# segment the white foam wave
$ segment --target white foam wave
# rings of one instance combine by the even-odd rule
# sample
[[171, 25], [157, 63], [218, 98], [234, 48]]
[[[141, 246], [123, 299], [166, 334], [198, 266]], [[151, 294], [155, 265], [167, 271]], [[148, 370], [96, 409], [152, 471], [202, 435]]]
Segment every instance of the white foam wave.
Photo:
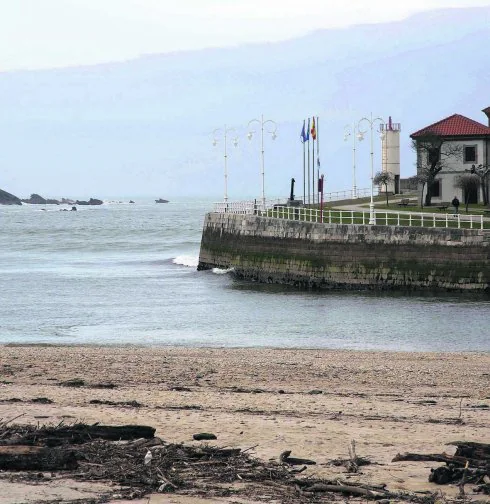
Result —
[[181, 265], [188, 267], [197, 268], [199, 260], [198, 256], [182, 255], [174, 258], [172, 261], [174, 264]]
[[234, 268], [223, 269], [217, 268], [213, 268], [212, 271], [215, 274], [221, 275], [229, 273], [234, 271]]

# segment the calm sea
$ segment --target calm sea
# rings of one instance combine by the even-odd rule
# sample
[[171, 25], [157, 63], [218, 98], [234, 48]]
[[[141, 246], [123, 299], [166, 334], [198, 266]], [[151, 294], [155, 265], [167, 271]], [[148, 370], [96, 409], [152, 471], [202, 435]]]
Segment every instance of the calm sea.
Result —
[[39, 343], [174, 345], [197, 346], [246, 346], [451, 351], [490, 351], [490, 299], [456, 295], [447, 296], [354, 292], [303, 292], [290, 288], [256, 284], [235, 280], [230, 273], [219, 271], [196, 271], [204, 214], [211, 209], [211, 201], [181, 201], [164, 204], [136, 200], [135, 204], [113, 202], [97, 207], [80, 207], [77, 212], [61, 211], [62, 207], [26, 205], [21, 207], [0, 206], [0, 342]]

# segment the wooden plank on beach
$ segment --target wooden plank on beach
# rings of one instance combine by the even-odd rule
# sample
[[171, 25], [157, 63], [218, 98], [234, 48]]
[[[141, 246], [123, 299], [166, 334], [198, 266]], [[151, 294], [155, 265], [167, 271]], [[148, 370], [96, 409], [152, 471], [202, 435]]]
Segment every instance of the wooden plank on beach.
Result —
[[0, 470], [18, 471], [29, 470], [42, 471], [65, 470], [71, 470], [78, 467], [78, 463], [73, 450], [60, 447], [50, 448], [26, 445], [12, 445], [8, 446], [0, 446]]
[[57, 446], [68, 444], [80, 444], [91, 441], [95, 439], [102, 439], [110, 441], [145, 439], [153, 439], [156, 429], [152, 427], [137, 425], [109, 426], [95, 424], [90, 425], [79, 423], [68, 426], [44, 427], [32, 430], [27, 430], [11, 440], [0, 443], [2, 444], [36, 445]]

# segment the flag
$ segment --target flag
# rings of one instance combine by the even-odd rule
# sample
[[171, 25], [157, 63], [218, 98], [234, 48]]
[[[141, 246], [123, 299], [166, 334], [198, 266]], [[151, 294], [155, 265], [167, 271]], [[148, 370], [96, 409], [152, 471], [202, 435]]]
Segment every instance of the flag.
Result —
[[310, 128], [310, 117], [308, 120], [308, 127], [306, 131], [306, 140], [304, 141], [309, 141], [310, 132], [309, 134]]
[[311, 128], [311, 135], [314, 141], [315, 139], [316, 141], [316, 132], [315, 121], [315, 117], [313, 117]]
[[302, 144], [303, 143], [305, 143], [307, 141], [308, 137], [307, 133], [305, 129], [305, 121], [304, 119], [302, 130], [300, 136]]
[[321, 158], [317, 157], [317, 167], [320, 168], [320, 159]]

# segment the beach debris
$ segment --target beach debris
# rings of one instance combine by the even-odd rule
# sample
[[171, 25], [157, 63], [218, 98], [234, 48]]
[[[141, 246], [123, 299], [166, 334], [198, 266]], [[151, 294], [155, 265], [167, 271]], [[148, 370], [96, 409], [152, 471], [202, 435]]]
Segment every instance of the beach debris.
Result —
[[315, 465], [316, 463], [315, 461], [308, 459], [290, 457], [291, 451], [292, 450], [286, 450], [281, 453], [279, 457], [279, 462], [283, 464], [296, 465]]
[[97, 383], [89, 386], [92, 388], [105, 389], [112, 389], [117, 388], [117, 385], [113, 383]]
[[74, 378], [74, 379], [67, 380], [59, 383], [60, 386], [68, 387], [72, 387], [76, 388], [77, 387], [81, 387], [85, 386], [85, 381], [82, 379], [78, 378]]
[[[321, 479], [298, 474], [306, 470], [306, 464], [300, 469], [290, 469], [288, 462], [296, 460], [289, 456], [291, 451], [282, 452], [282, 463], [261, 461], [240, 449], [205, 445], [192, 446], [181, 444], [165, 443], [159, 438], [153, 436], [155, 429], [147, 426], [111, 426], [76, 424], [38, 427], [30, 425], [10, 425], [0, 422], [0, 450], [24, 450], [27, 456], [33, 456], [44, 463], [35, 469], [22, 469], [33, 473], [23, 473], [18, 477], [36, 480], [36, 484], [41, 484], [39, 474], [51, 473], [45, 464], [50, 464], [53, 454], [59, 453], [67, 457], [63, 469], [53, 468], [51, 471], [62, 471], [64, 477], [87, 482], [94, 481], [109, 482], [117, 487], [117, 499], [136, 499], [155, 492], [172, 492], [183, 495], [213, 498], [232, 494], [251, 502], [308, 503], [346, 502], [350, 497], [383, 502], [405, 501], [420, 504], [434, 504], [433, 496], [390, 492], [382, 485], [369, 485], [349, 481]], [[58, 439], [63, 443], [58, 446], [49, 446], [53, 439]], [[109, 439], [95, 437], [99, 433], [107, 438], [109, 432]], [[91, 431], [94, 437], [81, 434]], [[136, 436], [142, 432], [151, 436]], [[19, 470], [8, 466], [7, 471]], [[22, 446], [18, 444], [19, 440], [25, 442]]]
[[304, 492], [318, 493], [319, 492], [338, 492], [344, 494], [356, 496], [360, 496], [376, 500], [389, 496], [389, 493], [385, 490], [349, 484], [315, 483], [303, 489]]
[[216, 434], [203, 432], [204, 433], [198, 433], [193, 435], [193, 439], [196, 440], [216, 440], [217, 438]]
[[23, 400], [19, 398], [14, 397], [12, 398], [4, 399], [0, 400], [0, 403], [22, 403], [20, 402], [39, 404], [52, 404], [55, 402], [49, 398], [41, 397], [30, 399]]
[[25, 445], [6, 445], [0, 447], [0, 470], [19, 471], [31, 470], [35, 471], [70, 470], [76, 469], [78, 465], [77, 459], [73, 450], [62, 447], [45, 447]]
[[369, 459], [357, 456], [356, 451], [356, 444], [355, 440], [351, 440], [351, 442], [348, 448], [349, 454], [349, 459], [335, 459], [329, 462], [331, 465], [338, 466], [344, 466], [349, 473], [356, 473], [359, 471], [359, 467], [372, 464]]
[[89, 401], [89, 404], [95, 404], [104, 405], [115, 406], [130, 407], [139, 408], [143, 406], [143, 405], [135, 400], [117, 402], [109, 400], [104, 400], [94, 399]]
[[429, 482], [435, 483], [441, 485], [453, 483], [458, 483], [460, 488], [460, 495], [464, 497], [464, 484], [471, 483], [481, 485], [475, 490], [490, 494], [490, 444], [474, 442], [458, 441], [454, 441], [447, 444], [457, 447], [454, 455], [450, 455], [445, 453], [437, 454], [426, 454], [410, 453], [398, 454], [393, 458], [392, 462], [405, 461], [429, 461], [444, 462], [446, 465], [431, 470], [428, 478]]
[[23, 445], [50, 446], [48, 447], [59, 446], [69, 444], [82, 444], [95, 439], [101, 439], [114, 441], [125, 440], [132, 440], [141, 438], [150, 439], [154, 438], [155, 430], [153, 427], [137, 425], [111, 426], [98, 425], [98, 423], [90, 425], [82, 423], [75, 423], [72, 425], [66, 425], [62, 422], [55, 426], [46, 426], [38, 427], [30, 425], [21, 427], [17, 426], [5, 427], [5, 431], [0, 436], [0, 446], [10, 444]]

